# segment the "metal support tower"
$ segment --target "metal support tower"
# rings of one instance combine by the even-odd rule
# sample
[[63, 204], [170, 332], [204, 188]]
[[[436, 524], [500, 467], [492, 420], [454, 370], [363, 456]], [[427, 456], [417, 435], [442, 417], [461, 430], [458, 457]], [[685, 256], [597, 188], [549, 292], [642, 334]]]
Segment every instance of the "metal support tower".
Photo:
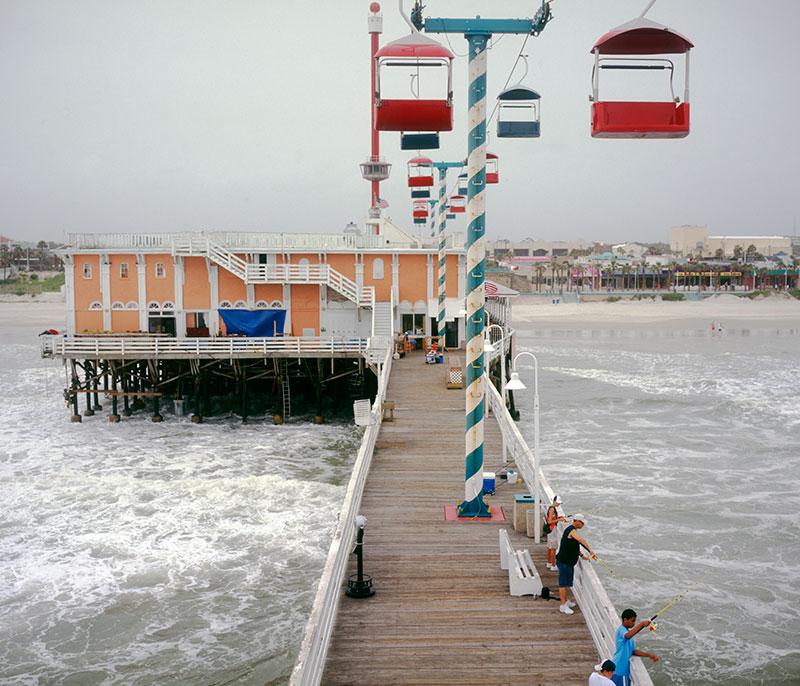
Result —
[[[425, 33], [459, 33], [464, 35], [469, 45], [468, 155], [467, 238], [467, 314], [465, 480], [465, 499], [459, 506], [459, 517], [490, 517], [491, 513], [482, 496], [482, 478], [484, 442], [484, 360], [483, 345], [485, 318], [485, 215], [487, 43], [493, 34], [538, 35], [550, 19], [549, 3], [544, 2], [534, 19], [426, 18], [422, 23]], [[538, 492], [535, 496], [538, 507]]]

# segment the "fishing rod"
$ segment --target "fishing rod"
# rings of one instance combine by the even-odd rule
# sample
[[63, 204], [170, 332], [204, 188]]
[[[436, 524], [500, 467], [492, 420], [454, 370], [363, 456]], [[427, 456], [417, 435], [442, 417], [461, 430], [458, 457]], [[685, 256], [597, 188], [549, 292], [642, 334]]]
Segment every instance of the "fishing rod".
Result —
[[689, 592], [694, 587], [690, 587], [680, 593], [672, 598], [653, 615], [650, 619], [650, 623], [648, 627], [650, 631], [656, 631], [658, 625], [653, 622], [656, 618], [669, 610], [681, 601]]

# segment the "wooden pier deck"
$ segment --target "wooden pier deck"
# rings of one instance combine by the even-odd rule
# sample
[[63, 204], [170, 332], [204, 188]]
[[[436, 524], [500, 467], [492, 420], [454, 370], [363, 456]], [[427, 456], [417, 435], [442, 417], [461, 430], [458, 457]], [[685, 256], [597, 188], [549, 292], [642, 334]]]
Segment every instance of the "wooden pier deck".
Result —
[[[526, 489], [499, 481], [497, 494], [487, 500], [504, 508], [506, 522], [446, 522], [443, 507], [461, 502], [464, 494], [464, 390], [446, 390], [444, 365], [427, 366], [419, 353], [395, 362], [386, 399], [396, 402], [395, 421], [382, 424], [360, 509], [369, 521], [365, 530], [364, 568], [374, 579], [376, 594], [368, 599], [352, 599], [342, 595], [322, 683], [377, 686], [387, 684], [556, 686], [585, 685], [598, 655], [579, 608], [571, 617], [558, 612], [558, 601], [509, 596], [508, 573], [499, 567], [498, 529], [507, 528], [514, 548], [528, 548], [545, 585], [557, 592], [556, 575], [545, 568], [544, 540], [540, 545], [513, 530], [513, 495]], [[492, 416], [486, 420], [485, 467], [491, 469], [501, 465], [500, 432]]]

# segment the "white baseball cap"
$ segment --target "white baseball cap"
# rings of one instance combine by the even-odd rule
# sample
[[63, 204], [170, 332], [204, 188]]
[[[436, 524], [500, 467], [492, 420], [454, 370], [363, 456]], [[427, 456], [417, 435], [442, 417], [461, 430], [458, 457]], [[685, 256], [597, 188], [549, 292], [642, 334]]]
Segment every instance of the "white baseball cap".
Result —
[[560, 495], [556, 495], [554, 499], [554, 502], [557, 504], [562, 504], [562, 499]]
[[580, 521], [585, 523], [586, 521], [586, 516], [580, 513], [576, 513], [572, 515], [573, 522], [574, 521]]

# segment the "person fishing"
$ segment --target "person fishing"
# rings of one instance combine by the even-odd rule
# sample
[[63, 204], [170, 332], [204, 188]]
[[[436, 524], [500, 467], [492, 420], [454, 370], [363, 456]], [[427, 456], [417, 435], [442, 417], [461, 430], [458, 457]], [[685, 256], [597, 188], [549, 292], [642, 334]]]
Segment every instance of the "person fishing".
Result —
[[558, 547], [558, 537], [557, 526], [558, 522], [566, 522], [567, 518], [558, 515], [558, 507], [563, 501], [559, 495], [555, 495], [553, 501], [547, 510], [545, 518], [546, 524], [545, 529], [546, 537], [546, 550], [547, 560], [546, 565], [548, 570], [557, 571], [556, 560], [556, 551]]
[[[574, 602], [567, 600], [567, 590], [573, 586], [574, 574], [574, 569], [579, 557], [586, 560], [598, 558], [587, 542], [578, 532], [585, 524], [585, 515], [577, 513], [572, 516], [573, 523], [566, 528], [562, 535], [559, 549], [556, 557], [560, 602], [559, 612], [570, 615], [575, 613], [572, 608], [576, 606]], [[581, 552], [580, 547], [585, 548], [590, 554], [586, 555]]]
[[615, 640], [615, 653], [612, 660], [615, 664], [615, 672], [611, 680], [618, 686], [630, 686], [630, 656], [646, 657], [655, 662], [659, 661], [659, 656], [636, 648], [634, 637], [644, 628], [651, 624], [652, 619], [646, 619], [637, 623], [637, 613], [631, 609], [625, 609], [621, 615], [621, 624], [616, 631]]

